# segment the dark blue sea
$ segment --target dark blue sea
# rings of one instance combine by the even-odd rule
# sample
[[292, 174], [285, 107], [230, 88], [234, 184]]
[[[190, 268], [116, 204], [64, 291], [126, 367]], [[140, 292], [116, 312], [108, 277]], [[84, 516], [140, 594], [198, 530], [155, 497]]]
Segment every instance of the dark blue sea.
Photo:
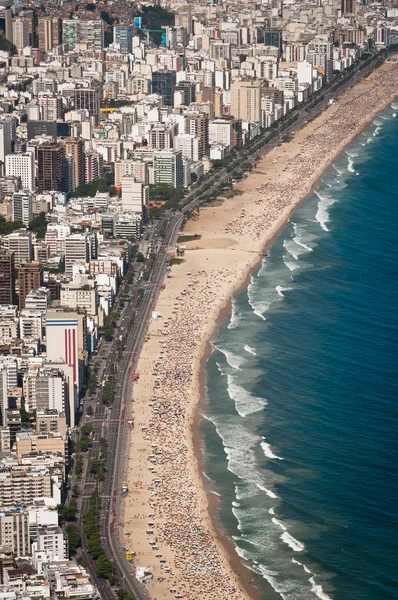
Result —
[[294, 214], [244, 291], [234, 297], [231, 317], [216, 334], [207, 369], [208, 393], [202, 407], [205, 467], [211, 489], [220, 496], [219, 516], [225, 530], [234, 541], [238, 554], [245, 559], [264, 598], [282, 598], [286, 600], [396, 600], [398, 596], [398, 350], [398, 102], [379, 114], [370, 128], [359, 136], [325, 174], [316, 191]]

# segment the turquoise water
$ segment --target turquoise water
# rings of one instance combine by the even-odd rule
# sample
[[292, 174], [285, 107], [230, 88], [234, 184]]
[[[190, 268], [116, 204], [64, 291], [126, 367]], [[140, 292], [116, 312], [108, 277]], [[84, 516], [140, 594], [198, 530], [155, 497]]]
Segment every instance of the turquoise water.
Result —
[[220, 520], [235, 543], [237, 551], [246, 560], [265, 599], [272, 586], [275, 597], [290, 600], [392, 600], [398, 598], [397, 517], [398, 477], [397, 291], [398, 219], [398, 104], [394, 104], [377, 117], [370, 128], [359, 136], [324, 176], [317, 192], [292, 215], [291, 219], [246, 289], [234, 299], [231, 317], [214, 339], [214, 351], [207, 365], [208, 393], [203, 409], [203, 428], [206, 469], [213, 490], [221, 495]]

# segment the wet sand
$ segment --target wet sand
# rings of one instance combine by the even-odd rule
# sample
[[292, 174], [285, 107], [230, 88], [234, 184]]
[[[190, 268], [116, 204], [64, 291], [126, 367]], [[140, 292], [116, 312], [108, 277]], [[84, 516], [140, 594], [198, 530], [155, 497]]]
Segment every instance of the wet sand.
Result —
[[119, 515], [119, 534], [123, 546], [136, 552], [135, 567], [145, 566], [154, 576], [147, 586], [150, 597], [157, 600], [179, 596], [192, 600], [233, 600], [259, 597], [258, 592], [251, 582], [252, 573], [237, 556], [231, 540], [225, 540], [216, 523], [217, 497], [207, 493], [203, 484], [201, 442], [197, 426], [199, 405], [204, 389], [203, 361], [209, 351], [209, 341], [217, 326], [221, 312], [230, 306], [230, 298], [245, 281], [264, 251], [284, 225], [295, 207], [306, 198], [324, 171], [346, 146], [394, 97], [398, 88], [398, 65], [384, 65], [295, 135], [293, 140], [278, 147], [261, 159], [250, 176], [235, 187], [244, 194], [225, 200], [221, 205], [205, 207], [185, 225], [184, 235], [200, 234], [202, 238], [187, 243], [183, 264], [173, 266], [156, 307], [161, 316], [150, 323], [150, 338], [144, 346], [137, 368], [140, 378], [133, 391], [133, 399], [128, 409], [135, 422], [130, 435], [130, 448], [124, 479], [128, 482], [129, 492], [124, 502], [124, 514]]

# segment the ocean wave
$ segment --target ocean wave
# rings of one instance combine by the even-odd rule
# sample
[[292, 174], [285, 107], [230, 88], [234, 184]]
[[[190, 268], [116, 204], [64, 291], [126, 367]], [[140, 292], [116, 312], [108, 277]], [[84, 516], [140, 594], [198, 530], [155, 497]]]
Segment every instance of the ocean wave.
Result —
[[267, 266], [267, 262], [266, 258], [263, 258], [262, 262], [262, 266], [261, 267], [257, 274], [258, 277], [261, 277], [265, 275], [266, 273]]
[[275, 289], [280, 297], [285, 297], [283, 293], [284, 291], [288, 291], [292, 289], [292, 288], [287, 287], [283, 287], [279, 285], [275, 287]]
[[232, 310], [231, 315], [230, 322], [228, 326], [228, 329], [234, 329], [238, 327], [240, 323], [242, 315], [239, 310], [237, 305], [237, 301], [234, 297], [232, 300]]
[[314, 238], [308, 233], [303, 225], [300, 225], [292, 221], [294, 233], [293, 241], [307, 252], [313, 252], [313, 247], [309, 246], [309, 242]]
[[392, 116], [394, 117], [392, 118], [396, 118], [397, 114], [394, 112]]
[[264, 454], [267, 458], [282, 460], [284, 460], [284, 458], [282, 458], [274, 454], [271, 449], [270, 444], [269, 444], [264, 441], [262, 441], [260, 445], [263, 450]]
[[264, 313], [269, 309], [273, 301], [272, 299], [265, 299], [264, 297], [267, 292], [263, 289], [258, 289], [258, 284], [255, 277], [251, 276], [251, 279], [248, 287], [247, 292], [248, 301], [253, 310], [254, 314], [258, 316], [265, 321]]
[[305, 545], [297, 540], [286, 531], [280, 536], [280, 539], [296, 552], [300, 552], [305, 550]]
[[240, 503], [235, 501], [232, 501], [232, 506], [239, 508], [240, 507]]
[[257, 483], [258, 484], [256, 484], [259, 489], [263, 491], [270, 497], [274, 499], [278, 498], [278, 497], [275, 493], [270, 490], [266, 488], [262, 485]]
[[240, 367], [246, 362], [244, 358], [224, 348], [219, 348], [221, 347], [214, 346], [216, 350], [220, 351], [224, 355], [229, 366], [237, 370], [240, 370]]
[[383, 121], [378, 117], [377, 117], [373, 120], [373, 124], [377, 126], [378, 127], [379, 127], [383, 125]]
[[339, 175], [342, 175], [343, 173], [343, 171], [339, 170], [333, 163], [332, 166]]
[[302, 567], [304, 571], [308, 574], [312, 575], [312, 573], [308, 567], [299, 561], [292, 557], [292, 563], [296, 564]]
[[329, 222], [330, 218], [328, 209], [336, 202], [336, 200], [325, 195], [323, 195], [319, 192], [315, 190], [315, 194], [318, 196], [319, 200], [317, 207], [316, 217], [315, 215], [316, 220], [320, 225], [324, 231], [328, 232], [329, 230], [326, 224]]
[[229, 397], [234, 401], [236, 410], [241, 417], [246, 417], [263, 409], [267, 402], [265, 399], [254, 396], [248, 391], [241, 386], [237, 384], [233, 376], [227, 374], [227, 382], [228, 380], [227, 388]]
[[311, 590], [316, 596], [322, 600], [331, 600], [330, 596], [329, 596], [324, 592], [322, 586], [319, 584], [315, 584], [315, 580], [313, 575], [309, 580], [310, 584], [312, 585]]
[[244, 348], [245, 351], [255, 356], [257, 355], [255, 351], [256, 350], [247, 345], [245, 345]]
[[347, 170], [351, 173], [355, 173], [355, 169], [353, 168], [354, 162], [353, 160], [349, 155], [348, 159], [348, 163]]
[[288, 530], [287, 529], [283, 524], [283, 523], [274, 517], [272, 518], [272, 522], [278, 526], [284, 531]]
[[398, 103], [392, 103], [391, 106], [392, 109], [394, 110], [398, 110]]
[[373, 138], [372, 137], [368, 137], [367, 140], [366, 144], [367, 143], [368, 144], [372, 142], [373, 140]]
[[294, 271], [300, 268], [298, 264], [294, 262], [288, 260], [287, 256], [285, 254], [283, 257], [283, 261], [285, 265], [290, 271]]
[[373, 135], [374, 137], [378, 135], [382, 128], [379, 126], [378, 126], [373, 133]]
[[283, 243], [285, 250], [296, 260], [300, 259], [299, 258], [300, 254], [302, 254], [299, 249], [295, 243], [292, 239], [285, 239]]
[[270, 513], [268, 514], [274, 515], [275, 513], [275, 508], [273, 507], [271, 507], [268, 512]]

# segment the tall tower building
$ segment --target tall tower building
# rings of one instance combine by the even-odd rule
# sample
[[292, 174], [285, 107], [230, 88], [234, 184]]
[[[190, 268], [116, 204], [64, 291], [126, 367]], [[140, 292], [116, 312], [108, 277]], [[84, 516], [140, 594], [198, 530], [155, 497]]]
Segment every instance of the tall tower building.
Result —
[[261, 81], [247, 80], [249, 81], [234, 81], [231, 85], [231, 114], [237, 119], [252, 122], [260, 122], [261, 114]]
[[185, 123], [186, 133], [193, 135], [198, 138], [199, 142], [199, 160], [209, 155], [209, 119], [207, 115], [203, 113], [197, 113], [188, 113]]
[[17, 50], [21, 50], [26, 47], [32, 46], [32, 19], [28, 17], [22, 15], [15, 18], [13, 22], [13, 42], [17, 49]]
[[73, 234], [65, 238], [65, 271], [67, 275], [72, 276], [73, 272], [73, 266], [81, 264], [84, 265], [90, 261], [90, 248], [88, 236], [85, 234]]
[[14, 253], [3, 250], [0, 250], [0, 304], [10, 305], [15, 304], [16, 300], [15, 291], [15, 272]]
[[55, 121], [62, 118], [63, 114], [63, 110], [62, 99], [60, 96], [52, 95], [40, 95], [37, 100], [38, 105], [39, 109], [39, 114], [40, 120], [49, 121]]
[[6, 236], [8, 237], [6, 242], [8, 251], [14, 254], [15, 267], [19, 268], [24, 262], [29, 262], [32, 260], [33, 254], [32, 232], [26, 229], [19, 229]]
[[32, 193], [28, 191], [22, 191], [13, 193], [12, 201], [13, 215], [13, 222], [21, 222], [25, 225], [28, 226], [30, 222], [33, 218], [33, 197]]
[[40, 50], [43, 52], [47, 52], [57, 47], [61, 44], [62, 32], [62, 23], [61, 19], [57, 18], [46, 17], [38, 18], [38, 35], [39, 41], [38, 45]]
[[133, 27], [130, 25], [126, 25], [122, 24], [120, 25], [115, 25], [113, 28], [113, 40], [114, 44], [118, 44], [120, 46], [120, 50], [121, 54], [127, 55], [132, 53], [132, 49]]
[[167, 106], [173, 106], [174, 100], [174, 94], [176, 87], [176, 71], [165, 70], [163, 71], [156, 71], [152, 73], [152, 93], [157, 94], [163, 96], [164, 104]]
[[64, 138], [62, 142], [64, 146], [66, 155], [71, 155], [73, 162], [73, 189], [75, 189], [81, 185], [85, 183], [85, 166], [84, 145], [84, 141], [79, 138]]
[[93, 83], [91, 88], [77, 88], [73, 91], [74, 103], [76, 110], [85, 109], [89, 111], [90, 116], [94, 116], [96, 123], [100, 122], [99, 121], [101, 100], [102, 100], [102, 84], [95, 85]]
[[[77, 312], [64, 309], [57, 310], [48, 310], [46, 314], [46, 351], [48, 361], [72, 366], [72, 373], [74, 393], [69, 394], [69, 423], [73, 428], [75, 413], [78, 406], [79, 372], [79, 316]], [[68, 371], [63, 369], [66, 375]]]
[[62, 21], [62, 41], [66, 52], [74, 51], [73, 50], [78, 41], [78, 20], [66, 20], [66, 19]]
[[356, 14], [356, 0], [342, 0], [341, 5], [341, 10], [343, 15], [346, 14]]
[[155, 184], [167, 184], [175, 187], [183, 187], [184, 181], [184, 171], [181, 151], [161, 151], [157, 152], [154, 152], [153, 159]]
[[38, 172], [37, 183], [39, 191], [63, 191], [64, 160], [65, 154], [64, 146], [56, 142], [45, 142], [39, 146], [37, 150], [38, 168]]
[[41, 287], [41, 267], [40, 263], [36, 262], [30, 262], [26, 263], [23, 263], [19, 269], [18, 273], [19, 285], [19, 309], [21, 310], [25, 308], [26, 304], [26, 297], [31, 290], [37, 289]]

